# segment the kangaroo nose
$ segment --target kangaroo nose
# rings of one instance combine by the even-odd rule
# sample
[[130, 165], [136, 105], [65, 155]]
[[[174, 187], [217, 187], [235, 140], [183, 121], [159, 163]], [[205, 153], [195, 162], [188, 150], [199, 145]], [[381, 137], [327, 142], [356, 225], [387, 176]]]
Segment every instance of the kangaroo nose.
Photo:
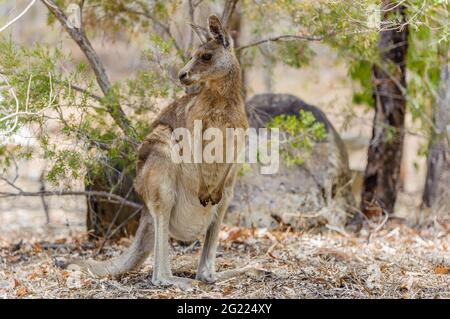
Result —
[[187, 77], [188, 73], [187, 72], [183, 72], [179, 74], [179, 77], [180, 81], [181, 81]]

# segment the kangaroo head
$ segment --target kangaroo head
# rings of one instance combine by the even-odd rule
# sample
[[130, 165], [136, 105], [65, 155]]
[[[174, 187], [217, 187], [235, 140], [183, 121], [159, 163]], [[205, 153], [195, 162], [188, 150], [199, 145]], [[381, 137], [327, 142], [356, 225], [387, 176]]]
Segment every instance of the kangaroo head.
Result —
[[190, 24], [194, 31], [201, 41], [201, 45], [194, 51], [190, 60], [179, 73], [180, 82], [184, 85], [188, 86], [196, 83], [217, 80], [227, 75], [235, 66], [237, 62], [232, 49], [232, 39], [224, 29], [219, 19], [215, 14], [208, 17], [208, 29], [196, 25]]

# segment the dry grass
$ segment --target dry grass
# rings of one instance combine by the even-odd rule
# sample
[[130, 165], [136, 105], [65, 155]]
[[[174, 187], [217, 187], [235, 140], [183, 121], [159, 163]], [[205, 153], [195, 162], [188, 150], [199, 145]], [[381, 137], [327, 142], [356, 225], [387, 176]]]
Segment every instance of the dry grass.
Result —
[[[148, 283], [151, 273], [151, 257], [140, 270], [117, 279], [92, 279], [78, 271], [61, 270], [54, 264], [58, 258], [70, 255], [92, 256], [96, 246], [88, 242], [83, 234], [61, 239], [49, 238], [45, 241], [28, 240], [21, 243], [0, 241], [0, 298], [208, 298], [450, 298], [450, 277], [449, 232], [445, 225], [438, 224], [427, 229], [417, 230], [402, 224], [388, 223], [384, 228], [369, 237], [367, 231], [357, 237], [331, 232], [320, 234], [257, 230], [223, 227], [217, 262], [219, 269], [239, 267], [253, 263], [267, 271], [262, 275], [243, 276], [212, 285], [201, 285], [193, 292], [186, 292], [173, 288], [157, 288]], [[201, 245], [182, 246], [173, 242], [173, 272], [180, 276], [194, 277]], [[107, 258], [119, 254], [128, 243], [122, 241], [106, 248], [98, 258]]]

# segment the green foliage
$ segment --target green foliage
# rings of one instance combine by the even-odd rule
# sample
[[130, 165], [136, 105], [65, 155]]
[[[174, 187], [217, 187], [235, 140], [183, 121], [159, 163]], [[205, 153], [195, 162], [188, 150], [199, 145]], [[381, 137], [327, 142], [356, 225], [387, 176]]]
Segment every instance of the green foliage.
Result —
[[304, 66], [308, 65], [311, 59], [314, 55], [314, 51], [309, 47], [307, 43], [303, 42], [296, 42], [287, 42], [282, 45], [278, 46], [278, 55], [283, 63], [291, 67], [296, 68], [300, 68]]
[[[280, 25], [287, 26], [279, 33], [288, 34], [307, 35], [324, 38], [323, 42], [335, 49], [339, 57], [348, 65], [349, 75], [358, 85], [355, 90], [353, 101], [357, 104], [364, 104], [373, 105], [372, 97], [371, 72], [371, 66], [378, 57], [377, 45], [378, 29], [369, 25], [367, 21], [369, 16], [375, 14], [372, 9], [380, 7], [379, 1], [370, 0], [358, 1], [335, 1], [329, 0], [307, 1], [279, 0], [271, 1], [267, 0], [259, 1], [246, 1], [247, 10], [246, 14], [256, 21], [254, 34], [266, 36], [272, 32], [275, 25], [278, 30]], [[310, 61], [314, 54], [308, 41], [288, 41], [270, 45], [274, 59], [279, 60], [288, 65], [297, 68], [307, 65]]]
[[351, 78], [356, 81], [360, 83], [361, 89], [359, 92], [354, 92], [353, 97], [353, 102], [356, 104], [362, 104], [373, 105], [373, 100], [371, 79], [372, 73], [372, 64], [368, 61], [363, 60], [361, 61], [355, 61], [349, 65], [349, 73]]
[[[112, 89], [102, 98], [89, 66], [85, 61], [75, 62], [58, 47], [52, 47], [42, 43], [31, 48], [19, 47], [10, 39], [0, 38], [0, 70], [8, 80], [9, 86], [2, 86], [0, 81], [0, 94], [4, 97], [0, 102], [0, 115], [15, 113], [15, 102], [8, 90], [12, 87], [19, 101], [19, 112], [29, 112], [18, 117], [17, 129], [9, 133], [12, 134], [22, 126], [27, 126], [37, 133], [42, 153], [49, 162], [47, 179], [56, 185], [70, 186], [70, 181], [82, 177], [88, 169], [98, 177], [109, 167], [114, 171], [122, 170], [133, 175], [135, 164], [135, 153], [130, 142], [111, 119], [119, 115], [119, 107], [126, 109], [127, 117], [140, 140], [148, 133], [150, 119], [157, 112], [156, 104], [176, 94], [181, 90], [177, 83], [170, 78], [172, 72], [182, 65], [185, 58], [175, 41], [162, 25], [166, 24], [169, 17], [179, 5], [178, 1], [153, 1], [149, 6], [147, 1], [94, 1], [85, 2], [83, 10], [83, 20], [85, 29], [89, 37], [104, 36], [114, 39], [119, 31], [131, 40], [140, 40], [142, 34], [147, 38], [150, 48], [142, 53], [143, 63], [147, 65], [133, 77], [114, 84]], [[4, 167], [11, 163], [11, 159], [22, 155], [17, 147], [13, 153], [0, 152], [0, 160]], [[9, 120], [0, 122], [0, 130], [4, 131], [14, 126], [15, 116]], [[55, 3], [64, 10], [72, 1], [60, 0]], [[49, 14], [48, 22], [59, 27], [59, 23]], [[92, 98], [92, 93], [100, 96], [100, 102]], [[89, 177], [97, 178], [91, 173], [85, 183], [90, 183]], [[71, 86], [76, 86], [82, 90], [76, 90]]]
[[[176, 72], [187, 60], [189, 49], [184, 47], [186, 42], [170, 32], [175, 15], [181, 7], [181, 0], [161, 1], [92, 0], [84, 2], [83, 17], [86, 32], [90, 38], [105, 37], [114, 40], [119, 36], [131, 42], [144, 42], [147, 49], [142, 52], [143, 67], [136, 75], [114, 84], [113, 90], [99, 102], [91, 94], [100, 94], [88, 63], [75, 61], [59, 47], [43, 43], [30, 48], [19, 47], [11, 38], [0, 37], [0, 70], [8, 81], [9, 86], [0, 79], [0, 116], [15, 113], [15, 101], [8, 89], [13, 88], [19, 101], [19, 111], [29, 113], [19, 116], [16, 130], [25, 125], [37, 133], [42, 153], [50, 162], [47, 178], [57, 184], [82, 176], [88, 169], [101, 175], [106, 167], [133, 172], [135, 159], [130, 143], [112, 120], [111, 113], [116, 115], [120, 107], [124, 109], [138, 137], [143, 138], [147, 133], [151, 120], [161, 103], [165, 104], [182, 91], [175, 78]], [[380, 7], [380, 0], [344, 1], [325, 0], [311, 1], [283, 0], [241, 0], [243, 21], [250, 30], [252, 39], [257, 40], [284, 34], [307, 35], [323, 37], [323, 42], [333, 48], [339, 57], [348, 67], [348, 75], [357, 83], [353, 98], [353, 103], [373, 105], [371, 75], [372, 65], [379, 62], [379, 51], [377, 45], [380, 30], [368, 21], [380, 14], [375, 11]], [[430, 112], [439, 80], [439, 67], [449, 40], [448, 1], [438, 0], [409, 0], [402, 3], [407, 6], [409, 20], [408, 81], [408, 106], [414, 118], [428, 125]], [[276, 117], [270, 125], [280, 128], [288, 137], [282, 147], [286, 162], [300, 164], [304, 162], [314, 143], [326, 138], [325, 128], [308, 113], [300, 113], [299, 117]], [[308, 65], [314, 54], [309, 41], [277, 41], [239, 51], [244, 66], [250, 66], [263, 57], [297, 69]], [[31, 156], [30, 150], [23, 149], [7, 150], [5, 146], [0, 146], [0, 165], [2, 169], [11, 165], [13, 158]], [[14, 118], [0, 122], [0, 131], [10, 129], [16, 123]], [[57, 5], [63, 8], [74, 1], [68, 0], [56, 0]], [[204, 1], [202, 5], [223, 5], [223, 1]], [[50, 14], [47, 22], [60, 26]]]
[[[261, 3], [265, 11], [277, 12], [281, 20], [287, 20], [298, 27], [298, 32], [306, 34], [324, 37], [324, 42], [334, 48], [340, 57], [348, 66], [349, 75], [358, 85], [354, 88], [353, 103], [374, 106], [372, 95], [372, 66], [380, 63], [380, 57], [378, 45], [379, 32], [384, 28], [392, 28], [398, 22], [399, 16], [389, 15], [389, 23], [376, 25], [381, 19], [381, 1], [368, 0], [358, 1], [335, 1], [329, 0], [307, 1], [275, 0], [277, 1], [256, 1], [251, 3]], [[432, 106], [435, 101], [439, 80], [439, 73], [449, 49], [450, 25], [449, 20], [450, 2], [442, 0], [427, 1], [417, 0], [407, 0], [400, 3], [406, 8], [407, 24], [409, 29], [407, 66], [407, 84], [406, 88], [408, 108], [415, 120], [419, 120], [423, 125], [423, 134], [430, 131], [430, 115]], [[389, 70], [391, 66], [385, 66]]]
[[440, 70], [446, 58], [449, 48], [449, 30], [450, 26], [448, 18], [449, 4], [444, 1], [433, 1], [424, 4], [420, 1], [410, 1], [409, 15], [420, 12], [410, 27], [408, 40], [409, 47], [407, 59], [409, 108], [414, 120], [422, 120], [426, 131], [430, 131], [428, 118], [438, 90], [440, 77]]
[[[277, 1], [243, 1], [244, 5], [242, 14], [247, 22], [251, 19], [251, 29], [252, 37], [256, 39], [262, 39], [281, 35], [285, 34], [290, 35], [295, 35], [298, 33], [297, 26], [292, 23], [287, 23], [286, 9], [287, 3], [277, 4]], [[243, 51], [241, 59], [245, 65], [250, 66], [254, 63], [255, 58], [263, 56], [265, 59], [269, 59], [275, 62], [280, 62], [294, 68], [300, 68], [308, 65], [311, 59], [314, 55], [314, 51], [310, 47], [307, 41], [279, 41], [275, 42], [269, 42], [262, 45]]]
[[[36, 133], [44, 157], [51, 162], [46, 176], [51, 183], [69, 185], [71, 181], [83, 175], [85, 166], [90, 163], [96, 163], [100, 165], [106, 161], [99, 161], [104, 154], [113, 153], [116, 148], [125, 150], [125, 141], [119, 138], [120, 134], [116, 126], [112, 125], [103, 106], [117, 105], [119, 87], [113, 91], [100, 105], [95, 103], [88, 97], [89, 91], [93, 85], [92, 79], [87, 76], [85, 67], [78, 65], [69, 74], [63, 66], [71, 62], [70, 56], [64, 55], [59, 48], [50, 48], [46, 46], [38, 45], [30, 49], [17, 46], [12, 41], [0, 39], [0, 67], [4, 76], [8, 81], [9, 85], [0, 86], [0, 95], [4, 97], [0, 102], [0, 114], [15, 114], [16, 104], [8, 89], [13, 88], [19, 102], [19, 112], [24, 114], [18, 116], [18, 124], [15, 130], [11, 131], [10, 135], [22, 126], [26, 126]], [[1, 151], [0, 158], [3, 167], [11, 166], [11, 158], [25, 158], [30, 156], [29, 150], [17, 148], [10, 152]], [[14, 120], [0, 122], [0, 130], [7, 131], [12, 127]], [[70, 87], [75, 83], [84, 83], [87, 91], [80, 93]], [[125, 153], [119, 157], [130, 162]], [[97, 148], [96, 152], [90, 151], [93, 147]]]
[[268, 128], [279, 128], [283, 137], [280, 143], [280, 149], [282, 157], [288, 165], [302, 165], [306, 160], [312, 151], [314, 143], [324, 140], [327, 135], [325, 125], [317, 121], [311, 112], [300, 110], [299, 116], [291, 115], [280, 115], [273, 118], [268, 124]]
[[[73, 150], [64, 150], [52, 153], [51, 156], [54, 161], [52, 167], [47, 174], [47, 180], [56, 185], [60, 184], [60, 180], [64, 180], [67, 178], [71, 178], [76, 179], [80, 177], [79, 175], [82, 171], [81, 170], [82, 166], [81, 159], [81, 154]], [[50, 154], [50, 152], [46, 154]], [[66, 175], [69, 174], [69, 176]]]

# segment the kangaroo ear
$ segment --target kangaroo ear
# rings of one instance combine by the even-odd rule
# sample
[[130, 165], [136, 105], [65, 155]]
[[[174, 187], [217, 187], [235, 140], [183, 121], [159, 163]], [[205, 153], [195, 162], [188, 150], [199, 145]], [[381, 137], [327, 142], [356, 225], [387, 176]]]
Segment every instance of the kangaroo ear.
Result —
[[209, 31], [212, 37], [220, 43], [226, 48], [230, 47], [231, 41], [230, 37], [224, 29], [220, 20], [216, 15], [210, 15], [208, 19]]
[[201, 42], [203, 45], [211, 39], [211, 36], [207, 29], [197, 25], [190, 23], [188, 23], [197, 36]]

